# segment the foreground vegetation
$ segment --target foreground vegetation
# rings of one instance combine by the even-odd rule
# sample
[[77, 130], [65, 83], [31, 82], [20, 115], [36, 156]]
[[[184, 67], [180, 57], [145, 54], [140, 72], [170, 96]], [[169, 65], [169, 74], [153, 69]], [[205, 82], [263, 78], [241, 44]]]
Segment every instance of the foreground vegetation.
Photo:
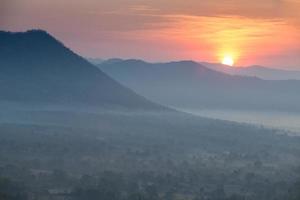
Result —
[[155, 200], [159, 199], [174, 200], [186, 199], [197, 200], [266, 200], [299, 199], [299, 190], [300, 170], [299, 165], [300, 141], [299, 137], [292, 137], [278, 131], [227, 122], [216, 121], [176, 114], [169, 115], [111, 114], [92, 114], [60, 112], [41, 113], [30, 113], [32, 122], [22, 123], [3, 123], [0, 127], [0, 199], [10, 200], [33, 199], [106, 200]]

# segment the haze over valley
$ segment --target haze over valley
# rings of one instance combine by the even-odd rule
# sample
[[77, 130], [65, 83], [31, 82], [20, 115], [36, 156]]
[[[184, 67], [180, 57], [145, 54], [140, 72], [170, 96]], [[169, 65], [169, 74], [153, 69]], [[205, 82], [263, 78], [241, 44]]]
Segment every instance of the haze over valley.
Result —
[[[300, 85], [300, 81], [296, 79], [291, 80], [289, 75], [285, 77], [283, 73], [281, 80], [273, 80], [261, 79], [264, 77], [254, 77], [250, 72], [249, 76], [241, 75], [233, 75], [214, 70], [196, 62], [190, 61], [183, 61], [164, 63], [149, 63], [139, 60], [132, 60], [112, 59], [97, 64], [102, 70], [125, 85], [131, 88], [138, 93], [158, 103], [183, 111], [206, 117], [262, 125], [272, 128], [276, 128], [288, 130], [294, 132], [299, 132], [299, 111], [298, 109], [299, 95], [294, 93]], [[271, 68], [269, 73], [264, 75], [269, 77], [274, 74]], [[221, 67], [228, 68], [228, 66], [218, 65]]]

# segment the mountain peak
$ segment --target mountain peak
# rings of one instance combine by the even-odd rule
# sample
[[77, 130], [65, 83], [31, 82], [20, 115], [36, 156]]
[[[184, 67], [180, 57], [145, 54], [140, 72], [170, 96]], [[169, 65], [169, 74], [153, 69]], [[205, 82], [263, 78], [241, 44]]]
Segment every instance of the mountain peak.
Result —
[[48, 41], [50, 40], [58, 42], [54, 37], [50, 35], [47, 31], [39, 29], [32, 29], [34, 30], [30, 30], [23, 32], [14, 32], [4, 31], [0, 31], [0, 40], [2, 43], [6, 40], [9, 40], [14, 39], [14, 40], [18, 39], [23, 40], [26, 38], [27, 40], [30, 39], [33, 41], [34, 40], [39, 40], [43, 39], [44, 41], [48, 40]]
[[38, 53], [36, 52], [40, 51], [39, 54], [40, 54], [46, 50], [50, 48], [53, 50], [53, 49], [58, 48], [56, 49], [63, 47], [63, 44], [57, 40], [52, 36], [50, 34], [43, 30], [35, 29], [37, 30], [31, 30], [24, 32], [11, 32], [1, 31], [0, 34], [0, 52], [2, 56], [6, 54], [11, 55], [12, 48], [19, 51], [13, 52], [17, 54], [24, 54], [26, 49], [30, 49], [34, 53]]
[[18, 32], [4, 31], [0, 31], [0, 34], [8, 34], [15, 35], [28, 34], [26, 35], [31, 34], [46, 35], [50, 36], [47, 31], [40, 29], [31, 29], [33, 30], [29, 30], [22, 32]]
[[9, 101], [34, 104], [39, 103], [46, 103], [62, 105], [83, 105], [107, 107], [117, 107], [145, 109], [162, 109], [162, 106], [157, 105], [136, 94], [132, 91], [112, 79], [95, 66], [73, 52], [44, 30], [29, 30], [31, 31], [13, 33], [11, 32], [0, 32], [0, 92], [1, 94], [0, 101]]
[[24, 32], [18, 32], [15, 34], [23, 34], [32, 35], [41, 36], [45, 36], [53, 38], [47, 31], [40, 29], [30, 29], [32, 30], [28, 30]]
[[31, 30], [24, 32], [6, 32], [4, 31], [0, 32], [0, 65], [2, 69], [5, 68], [9, 69], [18, 68], [23, 68], [29, 70], [33, 70], [33, 66], [34, 67], [46, 70], [48, 68], [70, 68], [75, 63], [83, 65], [88, 62], [83, 59], [77, 55], [68, 48], [64, 46], [64, 44], [59, 41], [47, 32], [43, 30], [35, 29], [37, 30]]

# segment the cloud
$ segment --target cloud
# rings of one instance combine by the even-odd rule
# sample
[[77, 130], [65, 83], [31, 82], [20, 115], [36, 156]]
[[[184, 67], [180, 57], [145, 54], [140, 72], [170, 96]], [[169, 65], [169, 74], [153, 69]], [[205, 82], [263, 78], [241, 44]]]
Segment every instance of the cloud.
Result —
[[207, 1], [197, 0], [87, 0], [2, 0], [1, 7], [0, 29], [7, 29], [15, 31], [36, 28], [46, 29], [78, 52], [85, 55], [125, 56], [147, 58], [151, 60], [176, 59], [188, 59], [217, 61], [219, 55], [227, 51], [234, 52], [240, 59], [240, 63], [244, 60], [255, 62], [260, 62], [254, 58], [263, 57], [257, 54], [283, 55], [287, 60], [286, 51], [291, 55], [288, 59], [292, 59], [296, 65], [300, 65], [299, 60], [295, 56], [295, 47], [300, 47], [300, 0], [211, 0]]

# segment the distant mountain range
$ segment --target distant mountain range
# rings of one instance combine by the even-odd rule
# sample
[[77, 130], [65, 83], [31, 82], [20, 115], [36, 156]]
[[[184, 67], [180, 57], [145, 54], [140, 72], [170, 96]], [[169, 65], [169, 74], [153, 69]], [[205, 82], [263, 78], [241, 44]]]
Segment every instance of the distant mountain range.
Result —
[[256, 65], [255, 66], [243, 67], [235, 67], [227, 66], [222, 64], [214, 63], [201, 62], [200, 64], [201, 64], [211, 69], [225, 73], [232, 75], [252, 76], [267, 80], [300, 80], [300, 71], [285, 70], [279, 69], [274, 69]]
[[[260, 78], [266, 80], [300, 80], [300, 71], [292, 70], [276, 69], [257, 65], [249, 66], [244, 67], [236, 66], [233, 67], [218, 63], [200, 62], [198, 63], [210, 69], [228, 74], [233, 75], [250, 76]], [[125, 59], [116, 58], [105, 60], [106, 59], [91, 58], [87, 58], [87, 60], [93, 64], [97, 65], [101, 64], [105, 62], [115, 62], [124, 61]]]
[[77, 55], [67, 48], [60, 42], [46, 32], [39, 30], [31, 30], [33, 31], [15, 33], [0, 31], [0, 101], [5, 102], [12, 102], [38, 104], [82, 105], [109, 107], [118, 107], [134, 109], [162, 109], [162, 107], [151, 102], [136, 94], [131, 90], [123, 86], [112, 79], [95, 66], [91, 64], [81, 57]]
[[185, 61], [165, 63], [149, 63], [139, 60], [128, 60], [112, 59], [98, 65], [102, 70], [118, 81], [134, 90], [138, 93], [156, 102], [173, 107], [189, 109], [200, 109], [204, 108], [221, 109], [246, 109], [259, 110], [264, 109], [278, 111], [300, 111], [299, 103], [300, 101], [300, 81], [292, 80], [284, 80], [280, 81], [270, 80], [263, 80], [259, 78], [253, 77], [230, 75], [210, 69], [201, 64], [191, 61]]

